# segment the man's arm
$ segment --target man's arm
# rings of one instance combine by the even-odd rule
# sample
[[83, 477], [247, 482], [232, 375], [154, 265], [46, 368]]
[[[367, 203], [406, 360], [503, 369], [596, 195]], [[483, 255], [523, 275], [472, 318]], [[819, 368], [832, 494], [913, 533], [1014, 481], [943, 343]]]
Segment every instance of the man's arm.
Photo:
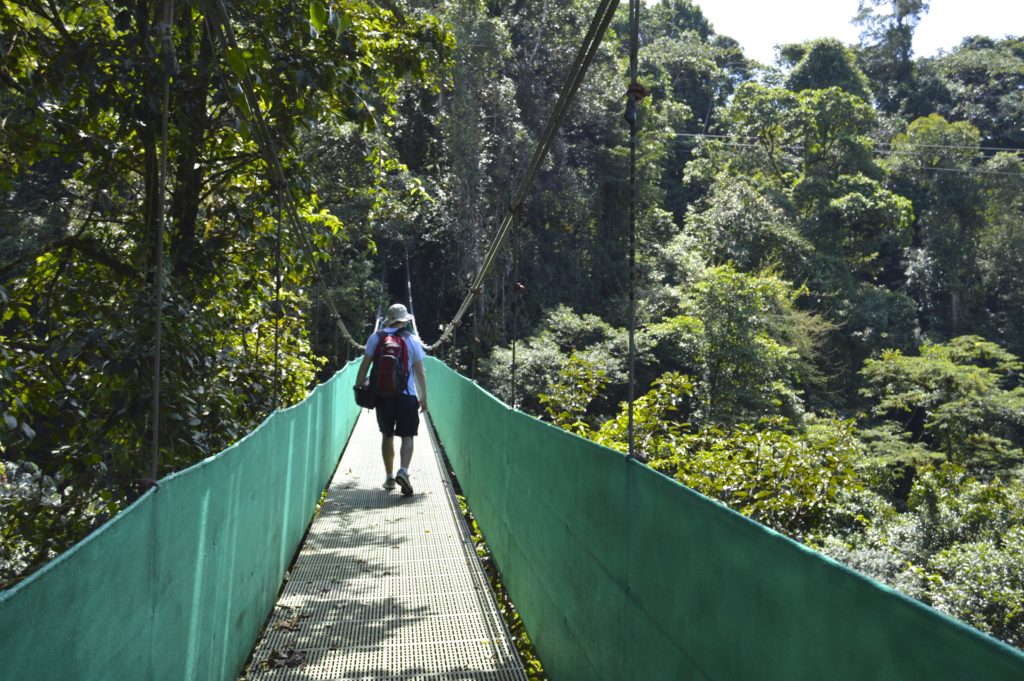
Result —
[[355, 386], [358, 387], [364, 385], [367, 373], [372, 362], [372, 357], [364, 354], [356, 377]]
[[422, 361], [418, 361], [413, 364], [413, 372], [416, 385], [416, 390], [421, 412], [427, 412], [427, 395], [425, 377]]

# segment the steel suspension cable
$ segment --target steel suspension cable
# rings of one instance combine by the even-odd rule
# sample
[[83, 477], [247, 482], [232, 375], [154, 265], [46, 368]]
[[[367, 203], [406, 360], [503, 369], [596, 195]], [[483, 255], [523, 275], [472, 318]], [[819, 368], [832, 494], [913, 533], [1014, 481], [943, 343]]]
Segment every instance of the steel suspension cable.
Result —
[[405, 251], [405, 268], [407, 291], [408, 309], [410, 314], [415, 318], [415, 314], [413, 304], [409, 258], [408, 248], [406, 246]]
[[390, 303], [383, 297], [385, 292], [388, 288], [387, 283], [387, 274], [385, 264], [385, 259], [383, 250], [378, 251], [379, 257], [379, 266], [380, 276], [379, 291], [380, 297], [378, 301], [375, 323], [375, 332], [377, 329], [377, 324], [385, 318], [386, 306]]
[[511, 406], [517, 409], [517, 349], [518, 327], [518, 298], [520, 285], [518, 275], [518, 249], [519, 223], [518, 210], [513, 220], [512, 252], [513, 260], [513, 280], [511, 305], [512, 309], [512, 334], [511, 393], [512, 397]]
[[320, 323], [320, 300], [321, 296], [320, 287], [317, 286], [313, 309], [313, 320], [314, 324], [313, 335], [313, 345], [314, 349], [319, 343], [320, 337], [319, 329]]
[[161, 146], [158, 173], [157, 199], [155, 209], [156, 236], [154, 245], [155, 251], [155, 270], [153, 284], [154, 330], [153, 392], [151, 414], [152, 435], [150, 465], [150, 479], [154, 485], [158, 477], [160, 434], [160, 393], [161, 371], [163, 287], [164, 275], [164, 240], [166, 215], [165, 200], [168, 170], [168, 141], [170, 98], [170, 81], [177, 67], [172, 37], [173, 23], [173, 0], [163, 0], [161, 7], [161, 18], [157, 29], [161, 42], [162, 99], [161, 108]]
[[279, 212], [275, 217], [275, 289], [274, 312], [274, 368], [273, 401], [274, 410], [279, 407], [280, 385], [280, 325], [282, 313], [281, 307], [281, 272], [282, 260], [281, 255], [282, 245], [281, 222]]
[[619, 4], [619, 0], [601, 0], [560, 93], [558, 99], [526, 172], [518, 186], [511, 204], [507, 209], [477, 274], [470, 285], [469, 290], [452, 321], [447, 325], [439, 339], [425, 348], [432, 351], [449, 337], [461, 321], [469, 307], [482, 290], [482, 284], [494, 263], [497, 253], [506, 241], [515, 212], [520, 209], [561, 124], [562, 120], [596, 53]]
[[637, 154], [639, 119], [639, 101], [645, 92], [638, 80], [638, 60], [640, 0], [630, 0], [630, 83], [627, 93], [627, 105], [625, 117], [630, 128], [629, 231], [628, 263], [629, 273], [628, 388], [628, 457], [637, 458], [634, 433], [635, 369], [636, 348], [635, 341], [636, 313], [636, 263], [635, 256], [636, 244]]

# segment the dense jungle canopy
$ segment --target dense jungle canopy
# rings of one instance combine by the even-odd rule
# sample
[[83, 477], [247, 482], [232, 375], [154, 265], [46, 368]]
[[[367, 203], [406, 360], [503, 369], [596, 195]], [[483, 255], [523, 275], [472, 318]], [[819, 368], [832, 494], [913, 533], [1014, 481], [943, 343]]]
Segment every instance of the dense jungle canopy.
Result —
[[[432, 343], [466, 294], [540, 135], [596, 3], [587, 0], [379, 0], [132, 2], [125, 0], [0, 0], [0, 586], [14, 584], [136, 499], [150, 471], [157, 282], [162, 284], [159, 476], [214, 454], [357, 355], [334, 324], [328, 298], [360, 341], [383, 304], [413, 300], [420, 334]], [[861, 0], [859, 44], [826, 39], [779, 46], [776, 64], [751, 62], [734, 39], [718, 34], [691, 0], [665, 0], [643, 11], [639, 53], [641, 101], [638, 192], [637, 443], [649, 465], [759, 521], [1017, 647], [1024, 647], [1024, 156], [1024, 37], [972, 37], [933, 58], [913, 55], [913, 30], [928, 8], [925, 0]], [[628, 60], [626, 13], [622, 7], [580, 89], [506, 245], [466, 320], [437, 354], [518, 408], [616, 449], [626, 447], [629, 151], [623, 112]]]

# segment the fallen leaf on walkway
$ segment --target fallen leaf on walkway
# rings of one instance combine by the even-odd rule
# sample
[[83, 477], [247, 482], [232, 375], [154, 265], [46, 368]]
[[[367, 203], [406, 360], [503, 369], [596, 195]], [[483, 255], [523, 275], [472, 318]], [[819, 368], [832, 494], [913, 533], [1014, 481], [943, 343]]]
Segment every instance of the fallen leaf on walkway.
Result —
[[292, 668], [296, 668], [305, 664], [306, 660], [306, 651], [298, 651], [293, 648], [290, 648], [285, 651], [272, 651], [265, 665], [271, 669], [275, 669], [285, 667]]
[[289, 617], [279, 621], [274, 625], [278, 629], [282, 629], [290, 631], [296, 631], [299, 627], [300, 620], [311, 616], [307, 614], [297, 613]]

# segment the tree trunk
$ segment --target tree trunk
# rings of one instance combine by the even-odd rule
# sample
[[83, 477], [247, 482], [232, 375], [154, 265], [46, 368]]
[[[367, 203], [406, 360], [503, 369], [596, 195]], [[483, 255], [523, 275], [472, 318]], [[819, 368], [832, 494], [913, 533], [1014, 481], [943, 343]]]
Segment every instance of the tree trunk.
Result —
[[198, 59], [192, 59], [197, 40], [191, 16], [183, 12], [183, 19], [179, 21], [179, 30], [182, 36], [180, 69], [177, 77], [175, 118], [177, 132], [175, 153], [176, 163], [174, 189], [171, 207], [173, 274], [180, 279], [194, 272], [196, 264], [209, 266], [209, 258], [197, 257], [199, 249], [196, 232], [204, 175], [202, 163], [203, 145], [209, 126], [207, 103], [213, 65], [213, 50], [205, 33], [198, 35]]

